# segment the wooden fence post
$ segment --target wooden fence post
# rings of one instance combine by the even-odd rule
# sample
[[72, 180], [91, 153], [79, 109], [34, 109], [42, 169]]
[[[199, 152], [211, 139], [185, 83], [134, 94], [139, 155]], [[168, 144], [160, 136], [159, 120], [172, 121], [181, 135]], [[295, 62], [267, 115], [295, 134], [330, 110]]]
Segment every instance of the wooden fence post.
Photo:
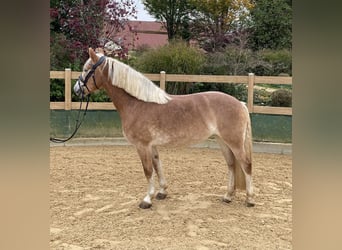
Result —
[[161, 71], [160, 74], [160, 88], [164, 90], [165, 92], [166, 90], [166, 75], [165, 71]]
[[247, 105], [249, 112], [249, 113], [253, 113], [254, 109], [254, 83], [255, 77], [254, 73], [249, 73], [248, 76], [248, 96]]
[[66, 68], [65, 71], [65, 110], [71, 110], [71, 70], [70, 68]]

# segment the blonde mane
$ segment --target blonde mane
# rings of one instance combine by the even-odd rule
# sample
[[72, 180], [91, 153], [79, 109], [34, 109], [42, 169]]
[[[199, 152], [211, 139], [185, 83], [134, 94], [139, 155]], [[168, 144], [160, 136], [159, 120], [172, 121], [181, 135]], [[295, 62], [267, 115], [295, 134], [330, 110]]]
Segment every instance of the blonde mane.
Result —
[[108, 65], [108, 76], [111, 81], [113, 85], [123, 89], [128, 93], [140, 100], [147, 102], [152, 102], [160, 104], [164, 104], [168, 102], [171, 98], [166, 92], [155, 85], [155, 84], [142, 74], [129, 66], [115, 59], [107, 57], [106, 59], [105, 66]]

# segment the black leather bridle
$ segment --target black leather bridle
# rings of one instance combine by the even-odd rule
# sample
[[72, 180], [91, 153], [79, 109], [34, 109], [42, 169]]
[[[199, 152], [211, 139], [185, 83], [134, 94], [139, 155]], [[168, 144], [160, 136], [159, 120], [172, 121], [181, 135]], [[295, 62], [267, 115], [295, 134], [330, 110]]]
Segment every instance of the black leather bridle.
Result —
[[[90, 92], [88, 86], [87, 88], [87, 83], [90, 77], [92, 77], [94, 84], [97, 89], [99, 89], [96, 83], [95, 78], [95, 74], [96, 68], [102, 64], [105, 60], [106, 58], [105, 56], [101, 56], [97, 62], [93, 65], [91, 69], [87, 74], [84, 80], [81, 73], [78, 79], [79, 81], [78, 83], [81, 90], [84, 89], [80, 87], [80, 82], [82, 82], [84, 87]], [[82, 93], [83, 95], [83, 90]]]

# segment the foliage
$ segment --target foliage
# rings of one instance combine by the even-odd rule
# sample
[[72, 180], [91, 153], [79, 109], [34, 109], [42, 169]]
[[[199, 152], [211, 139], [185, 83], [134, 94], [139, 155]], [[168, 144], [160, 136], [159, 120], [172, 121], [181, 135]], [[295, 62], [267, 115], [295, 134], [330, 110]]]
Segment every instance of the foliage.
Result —
[[292, 105], [292, 95], [291, 91], [284, 89], [281, 89], [274, 91], [271, 96], [271, 103], [270, 101], [271, 106], [284, 107], [291, 107]]
[[80, 1], [72, 0], [56, 0], [50, 2], [50, 51], [52, 60], [51, 63], [51, 68], [60, 70], [69, 67], [75, 70], [80, 70], [81, 65], [88, 57], [87, 52], [88, 47], [95, 47], [103, 46], [110, 36], [122, 29], [128, 17], [134, 15], [135, 11], [132, 0], [117, 1], [109, 0], [104, 0], [100, 1], [94, 0], [84, 0]]
[[180, 38], [188, 40], [189, 36], [188, 26], [189, 20], [189, 14], [191, 11], [190, 6], [187, 0], [170, 0], [166, 1], [164, 0], [144, 0], [143, 2], [148, 12], [152, 15], [158, 20], [160, 20], [165, 27], [167, 31], [168, 35], [168, 39], [171, 40], [175, 38]]
[[264, 89], [255, 89], [254, 92], [254, 98], [253, 96], [254, 104], [257, 105], [264, 106], [268, 106], [270, 104], [271, 100], [271, 93], [267, 91]]
[[204, 62], [204, 55], [198, 50], [194, 48], [190, 47], [184, 42], [177, 40], [179, 41], [173, 41], [166, 45], [162, 47], [157, 48], [148, 50], [139, 57], [136, 62], [134, 66], [139, 70], [146, 72], [153, 73], [158, 73], [163, 70], [170, 74], [174, 73], [183, 74], [194, 74], [199, 73], [203, 62]]
[[192, 85], [188, 93], [194, 93], [208, 91], [218, 91], [226, 93], [231, 95], [237, 98], [238, 100], [246, 102], [247, 100], [247, 88], [245, 84], [239, 84], [219, 83], [197, 83]]
[[254, 64], [253, 64], [255, 56], [251, 50], [247, 49], [241, 49], [235, 46], [228, 46], [223, 50], [219, 52], [211, 53], [207, 54], [207, 60], [205, 65], [203, 68], [203, 74], [228, 75], [246, 75], [250, 72], [250, 68], [252, 68]]
[[228, 0], [218, 0], [214, 1], [200, 0], [189, 0], [189, 1], [193, 8], [192, 16], [191, 31], [193, 35], [193, 38], [198, 40], [203, 48], [208, 51], [216, 51], [228, 44], [231, 36], [233, 32], [238, 32], [246, 28], [248, 22], [249, 12], [253, 7], [252, 1], [248, 0], [238, 0], [234, 1]]
[[[115, 33], [122, 29], [129, 16], [134, 16], [135, 12], [134, 1], [130, 0], [117, 1], [111, 0], [83, 0], [79, 1], [73, 0], [50, 0], [50, 66], [51, 70], [63, 70], [66, 68], [70, 68], [75, 71], [81, 71], [83, 64], [88, 57], [88, 47], [98, 47], [103, 46], [107, 39]], [[64, 84], [59, 80], [55, 79], [50, 81], [50, 97], [51, 101], [61, 101], [64, 99], [61, 95]]]
[[[251, 71], [249, 71], [254, 60], [254, 55], [252, 51], [248, 49], [243, 49], [238, 46], [234, 45], [230, 45], [220, 52], [208, 53], [206, 57], [206, 62], [203, 67], [202, 73], [209, 75], [246, 75]], [[237, 98], [242, 101], [247, 101], [247, 88], [245, 84], [227, 83], [200, 83], [195, 85], [192, 92], [213, 91], [219, 91], [227, 93]]]
[[252, 32], [250, 41], [250, 45], [254, 50], [265, 49], [272, 49], [276, 50], [283, 49], [290, 49], [292, 46], [292, 1], [284, 0], [256, 0], [255, 8], [251, 10], [252, 24]]
[[[201, 72], [201, 68], [204, 62], [204, 55], [198, 50], [194, 48], [188, 46], [185, 42], [177, 41], [173, 41], [167, 45], [156, 49], [152, 49], [144, 53], [134, 62], [133, 66], [138, 70], [143, 72], [154, 73], [160, 73], [160, 71], [164, 71], [169, 74], [198, 74]], [[183, 94], [188, 92], [189, 84], [179, 83], [174, 84], [167, 84], [167, 92], [174, 94]]]
[[54, 80], [50, 80], [50, 101], [53, 102], [59, 102], [64, 101], [64, 81], [60, 79], [52, 79]]
[[[287, 50], [274, 51], [270, 50], [255, 52], [250, 49], [243, 48], [239, 45], [230, 45], [220, 52], [208, 53], [204, 55], [194, 48], [189, 47], [183, 42], [174, 42], [169, 45], [156, 49], [145, 49], [139, 52], [137, 57], [132, 61], [133, 65], [137, 70], [148, 73], [160, 73], [160, 71], [165, 71], [169, 74], [194, 74], [217, 75], [246, 75], [251, 72], [257, 75], [278, 75], [281, 73], [286, 73], [291, 74], [292, 63], [291, 60], [291, 52]], [[200, 83], [169, 83], [167, 86], [167, 92], [175, 94], [182, 94], [206, 91], [219, 91], [227, 93], [236, 97], [242, 101], [247, 101], [247, 89], [245, 84]], [[255, 99], [258, 104], [265, 105], [270, 103], [270, 94], [257, 90], [255, 95]]]
[[265, 76], [275, 76], [283, 74], [288, 75], [292, 75], [292, 56], [290, 50], [283, 49], [281, 50], [262, 50], [255, 52], [256, 57], [258, 58], [258, 62], [255, 66], [251, 68], [251, 72], [255, 73], [256, 75]]

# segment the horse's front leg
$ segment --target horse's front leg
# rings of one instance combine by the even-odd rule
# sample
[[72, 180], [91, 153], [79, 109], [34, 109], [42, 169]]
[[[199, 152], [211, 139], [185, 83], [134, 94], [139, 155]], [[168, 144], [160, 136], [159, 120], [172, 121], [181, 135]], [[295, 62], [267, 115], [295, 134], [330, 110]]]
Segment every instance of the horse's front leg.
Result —
[[144, 172], [146, 178], [148, 183], [148, 187], [147, 194], [139, 205], [140, 208], [145, 209], [150, 208], [152, 205], [152, 196], [153, 198], [155, 188], [154, 187], [153, 170], [152, 149], [151, 147], [144, 147], [142, 148], [137, 148], [137, 150], [143, 166]]
[[161, 200], [165, 199], [167, 195], [167, 190], [166, 192], [167, 187], [167, 183], [164, 177], [162, 166], [160, 161], [158, 152], [155, 146], [152, 147], [153, 159], [153, 166], [155, 171], [156, 171], [158, 177], [160, 188], [160, 189], [156, 196], [156, 199]]

